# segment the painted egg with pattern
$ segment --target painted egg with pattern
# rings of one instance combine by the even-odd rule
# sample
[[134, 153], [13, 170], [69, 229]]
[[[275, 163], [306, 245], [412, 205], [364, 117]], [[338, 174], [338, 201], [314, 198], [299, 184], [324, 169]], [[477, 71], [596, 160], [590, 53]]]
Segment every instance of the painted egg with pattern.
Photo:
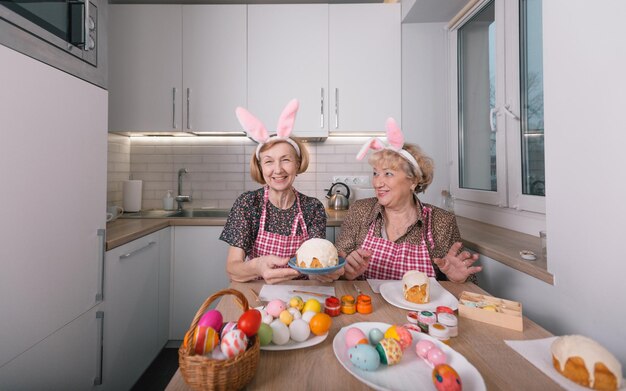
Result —
[[372, 346], [368, 344], [358, 344], [352, 347], [348, 351], [348, 355], [352, 364], [358, 368], [368, 371], [374, 371], [379, 367], [381, 362], [380, 357], [376, 349]]
[[403, 353], [400, 344], [397, 340], [390, 338], [384, 338], [375, 347], [379, 354], [381, 363], [391, 366], [397, 364], [401, 360]]
[[199, 355], [209, 354], [214, 348], [218, 346], [219, 342], [219, 336], [216, 330], [211, 327], [207, 326], [198, 326], [195, 331], [193, 336], [192, 343], [193, 344], [195, 353]]
[[446, 364], [441, 364], [434, 367], [432, 374], [432, 379], [435, 386], [438, 391], [462, 391], [462, 383], [460, 378], [457, 372], [453, 368]]
[[237, 330], [232, 330], [226, 333], [222, 339], [220, 346], [222, 353], [228, 358], [232, 358], [242, 353], [246, 350], [248, 342], [248, 338], [244, 332], [240, 330], [236, 329]]
[[267, 313], [276, 318], [280, 315], [281, 312], [287, 308], [286, 303], [279, 299], [275, 299], [273, 300], [272, 300], [267, 304], [266, 309]]
[[385, 338], [392, 338], [396, 340], [400, 343], [402, 350], [404, 350], [410, 346], [413, 339], [411, 334], [405, 327], [398, 325], [393, 325], [388, 328], [384, 335]]
[[225, 323], [222, 328], [220, 334], [220, 338], [223, 338], [226, 333], [237, 328], [237, 322], [231, 321], [226, 323]]

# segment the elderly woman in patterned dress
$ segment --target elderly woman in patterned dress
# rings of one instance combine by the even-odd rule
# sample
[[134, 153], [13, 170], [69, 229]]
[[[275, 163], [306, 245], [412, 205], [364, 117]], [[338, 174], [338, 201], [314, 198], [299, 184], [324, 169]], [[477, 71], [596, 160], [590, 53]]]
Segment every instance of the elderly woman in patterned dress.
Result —
[[[238, 107], [237, 114], [239, 120], [250, 137], [259, 143], [257, 148], [250, 161], [251, 178], [264, 186], [258, 190], [245, 192], [234, 203], [220, 238], [229, 244], [226, 269], [232, 281], [248, 281], [262, 278], [269, 284], [301, 277], [299, 272], [287, 266], [289, 259], [293, 257], [302, 243], [310, 238], [325, 238], [326, 222], [326, 214], [323, 204], [315, 198], [306, 196], [293, 188], [293, 183], [297, 175], [306, 171], [309, 163], [309, 155], [303, 144], [298, 140], [290, 136], [299, 103], [294, 99], [285, 108], [279, 120], [277, 136], [270, 137], [261, 122], [244, 109]], [[320, 281], [334, 281], [343, 273], [343, 268], [333, 274], [316, 276]]]
[[356, 157], [362, 159], [370, 148], [376, 150], [368, 159], [373, 168], [372, 184], [375, 190], [376, 197], [356, 201], [351, 206], [341, 228], [340, 236], [335, 244], [341, 256], [346, 257], [345, 278], [350, 280], [358, 278], [391, 279], [399, 280], [408, 270], [419, 270], [431, 277], [461, 283], [469, 278], [475, 280], [473, 273], [479, 272], [481, 267], [471, 265], [478, 259], [478, 255], [463, 251], [460, 234], [453, 214], [432, 205], [422, 203], [416, 195], [424, 191], [433, 180], [433, 162], [418, 146], [404, 143], [403, 134], [391, 117], [387, 122], [387, 144], [378, 139], [369, 140]]

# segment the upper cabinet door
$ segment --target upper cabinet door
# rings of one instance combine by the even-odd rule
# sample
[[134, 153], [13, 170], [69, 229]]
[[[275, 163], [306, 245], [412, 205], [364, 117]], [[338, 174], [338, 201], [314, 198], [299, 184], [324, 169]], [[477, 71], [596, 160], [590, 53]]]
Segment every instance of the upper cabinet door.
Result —
[[298, 98], [300, 105], [294, 129], [294, 136], [313, 137], [324, 137], [328, 135], [329, 114], [328, 107], [328, 4], [315, 4], [273, 5], [248, 5], [248, 110], [259, 118], [271, 132], [275, 131], [279, 115], [286, 104], [293, 98]]
[[393, 4], [330, 4], [330, 29], [329, 49], [330, 57], [330, 97], [332, 117], [329, 130], [331, 134], [335, 131], [344, 132], [384, 131], [386, 117], [394, 117], [400, 124], [401, 118], [401, 8], [399, 3]]
[[164, 132], [181, 131], [183, 127], [182, 118], [182, 5], [115, 4], [109, 6], [109, 130], [115, 132], [137, 131]]
[[246, 94], [247, 85], [246, 80], [247, 59], [246, 46], [246, 5], [183, 5], [183, 84], [184, 130], [195, 132], [213, 132], [242, 130], [235, 116], [235, 107], [247, 105]]

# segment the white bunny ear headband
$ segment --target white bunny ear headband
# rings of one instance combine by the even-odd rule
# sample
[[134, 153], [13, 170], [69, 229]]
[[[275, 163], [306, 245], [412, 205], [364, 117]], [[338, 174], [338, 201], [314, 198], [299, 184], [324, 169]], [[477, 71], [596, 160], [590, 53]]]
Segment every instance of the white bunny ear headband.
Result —
[[[237, 106], [236, 111], [236, 115], [240, 123], [246, 132], [248, 136], [258, 143], [256, 154], [257, 159], [260, 159], [260, 150], [264, 144], [270, 141], [270, 136], [266, 128], [261, 121], [245, 109]], [[298, 156], [301, 156], [300, 148], [296, 142], [289, 137], [293, 129], [296, 115], [299, 107], [299, 103], [297, 99], [292, 99], [286, 106], [280, 115], [277, 127], [277, 133], [272, 140], [283, 140], [293, 146]]]
[[388, 118], [386, 122], [386, 133], [388, 144], [384, 143], [380, 138], [375, 137], [368, 140], [357, 154], [357, 159], [362, 160], [370, 149], [378, 151], [380, 150], [387, 149], [391, 150], [397, 153], [411, 164], [415, 168], [416, 172], [420, 178], [423, 176], [421, 168], [414, 157], [407, 151], [403, 149], [404, 143], [404, 137], [401, 130], [393, 118]]

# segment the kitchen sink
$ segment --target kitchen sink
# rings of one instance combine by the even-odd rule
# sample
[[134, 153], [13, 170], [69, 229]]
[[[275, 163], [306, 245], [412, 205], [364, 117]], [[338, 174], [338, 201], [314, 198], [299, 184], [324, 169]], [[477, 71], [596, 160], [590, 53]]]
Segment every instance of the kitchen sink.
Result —
[[129, 219], [138, 218], [224, 218], [229, 215], [230, 209], [214, 209], [193, 208], [189, 209], [184, 209], [181, 211], [155, 210], [145, 210], [137, 212], [125, 212], [120, 218], [124, 219], [129, 218]]

